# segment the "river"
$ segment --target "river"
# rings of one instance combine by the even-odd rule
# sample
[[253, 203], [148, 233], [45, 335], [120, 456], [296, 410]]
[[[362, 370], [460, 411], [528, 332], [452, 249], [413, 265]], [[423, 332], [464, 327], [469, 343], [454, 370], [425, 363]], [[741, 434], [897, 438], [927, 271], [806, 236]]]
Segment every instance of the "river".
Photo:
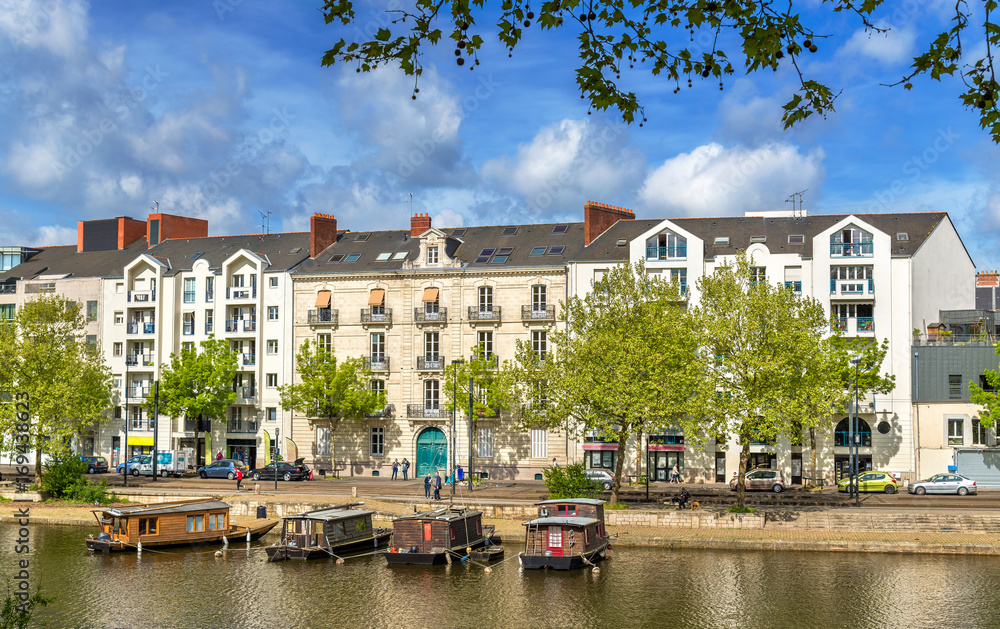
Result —
[[[497, 565], [489, 575], [478, 566], [388, 567], [380, 556], [349, 559], [341, 566], [331, 560], [267, 564], [261, 543], [234, 542], [220, 559], [214, 556], [215, 548], [105, 555], [87, 553], [83, 541], [91, 529], [65, 526], [31, 526], [30, 581], [56, 600], [37, 617], [48, 627], [316, 628], [321, 627], [508, 628], [580, 627], [636, 629], [642, 627], [1000, 627], [1000, 562], [994, 557], [834, 553], [693, 550], [675, 551], [652, 548], [615, 547], [600, 571], [542, 572], [520, 570], [516, 558]], [[14, 548], [18, 528], [0, 523], [0, 565], [9, 577], [16, 573]], [[517, 543], [507, 545], [508, 556], [516, 555]]]

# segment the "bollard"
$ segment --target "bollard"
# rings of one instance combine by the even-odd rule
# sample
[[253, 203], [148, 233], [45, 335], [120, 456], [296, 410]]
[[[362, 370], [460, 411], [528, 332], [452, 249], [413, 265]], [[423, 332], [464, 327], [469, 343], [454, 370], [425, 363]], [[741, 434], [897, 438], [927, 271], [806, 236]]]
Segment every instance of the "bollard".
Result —
[[352, 488], [352, 497], [357, 497], [357, 487], [355, 486], [353, 487]]
[[255, 483], [254, 486], [254, 493], [259, 495], [261, 492], [260, 485], [257, 483]]

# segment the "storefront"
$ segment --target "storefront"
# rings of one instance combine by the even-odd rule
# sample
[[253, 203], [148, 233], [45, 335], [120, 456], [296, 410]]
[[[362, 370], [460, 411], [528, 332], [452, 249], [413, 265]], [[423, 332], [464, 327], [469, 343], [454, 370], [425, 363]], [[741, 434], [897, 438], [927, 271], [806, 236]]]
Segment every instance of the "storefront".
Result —
[[648, 449], [647, 470], [650, 481], [669, 481], [672, 468], [676, 465], [683, 481], [684, 477], [684, 453], [685, 449], [683, 431], [671, 431], [664, 434], [648, 436]]
[[588, 469], [605, 469], [613, 472], [616, 468], [618, 452], [618, 444], [594, 440], [588, 436], [588, 440], [583, 444], [585, 467]]
[[134, 436], [130, 435], [127, 440], [128, 452], [128, 456], [125, 458], [130, 458], [132, 456], [149, 454], [152, 452], [154, 444], [154, 440], [153, 436]]
[[257, 443], [256, 439], [226, 439], [226, 451], [224, 454], [225, 458], [243, 461], [246, 466], [250, 469], [255, 469], [257, 465], [256, 462]]

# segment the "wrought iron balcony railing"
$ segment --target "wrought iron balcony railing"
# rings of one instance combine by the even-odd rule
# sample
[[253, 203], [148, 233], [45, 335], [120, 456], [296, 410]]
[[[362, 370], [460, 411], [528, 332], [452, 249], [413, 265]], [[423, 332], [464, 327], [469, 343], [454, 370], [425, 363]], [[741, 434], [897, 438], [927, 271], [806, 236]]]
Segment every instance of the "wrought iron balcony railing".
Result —
[[447, 308], [439, 308], [433, 311], [429, 311], [425, 308], [414, 308], [414, 319], [416, 323], [437, 322], [447, 322]]
[[375, 356], [365, 357], [365, 369], [373, 371], [389, 371], [390, 361], [389, 357], [382, 355], [384, 356]]
[[407, 404], [407, 418], [446, 418], [448, 415], [447, 409], [441, 406], [424, 404]]
[[257, 433], [258, 423], [253, 420], [228, 420], [227, 425], [227, 432], [234, 433]]
[[313, 325], [318, 324], [327, 324], [338, 325], [339, 311], [335, 309], [328, 309], [323, 309], [309, 310], [307, 319], [308, 323]]
[[472, 306], [468, 308], [468, 317], [470, 321], [501, 321], [501, 307], [497, 306], [486, 308]]
[[443, 370], [445, 362], [443, 356], [417, 356], [417, 370]]
[[531, 305], [522, 305], [521, 310], [521, 316], [522, 320], [540, 320], [555, 321], [555, 305], [537, 304]]
[[373, 324], [377, 323], [388, 324], [392, 323], [392, 309], [383, 307], [384, 308], [366, 308], [361, 310], [361, 322], [364, 323]]

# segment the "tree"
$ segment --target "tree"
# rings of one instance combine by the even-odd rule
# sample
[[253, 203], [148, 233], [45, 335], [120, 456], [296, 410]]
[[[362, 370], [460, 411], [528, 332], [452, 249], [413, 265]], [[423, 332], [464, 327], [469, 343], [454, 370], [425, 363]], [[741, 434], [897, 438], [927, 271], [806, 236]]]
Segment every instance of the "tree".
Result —
[[[0, 324], [0, 390], [16, 394], [27, 393], [31, 416], [29, 443], [36, 455], [35, 470], [37, 478], [42, 476], [42, 456], [61, 449], [93, 424], [107, 421], [111, 404], [112, 382], [109, 370], [95, 347], [87, 343], [84, 335], [85, 319], [77, 302], [55, 294], [43, 295], [25, 303], [13, 320]], [[15, 433], [17, 409], [11, 396], [0, 408], [0, 426], [5, 437], [4, 449], [10, 451], [10, 444], [5, 440]]]
[[[535, 27], [555, 37], [558, 29], [573, 29], [578, 35], [580, 63], [575, 71], [577, 86], [591, 108], [617, 110], [626, 122], [645, 121], [638, 95], [617, 85], [622, 74], [637, 66], [676, 85], [674, 92], [700, 78], [720, 84], [738, 70], [749, 73], [777, 69], [780, 64], [791, 64], [798, 78], [798, 88], [782, 108], [786, 128], [816, 113], [823, 115], [833, 111], [839, 92], [804, 74], [802, 54], [816, 52], [832, 13], [851, 13], [871, 35], [885, 34], [888, 29], [875, 26], [899, 8], [881, 0], [823, 0], [823, 6], [806, 16], [799, 10], [806, 2], [681, 0], [662, 1], [640, 0], [547, 0], [536, 3], [537, 17], [528, 0], [504, 0], [498, 13], [483, 0], [414, 0], [390, 9], [374, 35], [362, 28], [353, 0], [325, 0], [323, 11], [326, 22], [354, 34], [339, 38], [321, 59], [324, 66], [345, 63], [364, 73], [393, 64], [415, 78], [412, 98], [417, 98], [422, 56], [427, 46], [455, 43], [456, 64], [475, 68], [491, 30], [511, 55], [527, 29]], [[910, 71], [891, 85], [912, 89], [914, 79], [925, 75], [935, 80], [958, 72], [965, 86], [959, 98], [965, 106], [979, 113], [981, 127], [988, 128], [995, 142], [1000, 142], [1000, 111], [997, 107], [998, 86], [994, 70], [992, 49], [1000, 44], [1000, 30], [993, 20], [996, 0], [984, 1], [985, 16], [980, 24], [966, 0], [956, 0], [952, 24], [915, 57]], [[963, 58], [962, 36], [983, 36], [987, 44], [978, 59]]]
[[[981, 426], [988, 428], [996, 427], [998, 418], [1000, 418], [1000, 399], [997, 394], [1000, 389], [1000, 370], [984, 369], [984, 376], [988, 387], [982, 387], [972, 380], [968, 383], [971, 394], [970, 401], [981, 407], [979, 418]], [[1000, 345], [996, 345], [996, 353], [1000, 356]]]
[[[477, 345], [474, 349], [470, 360], [446, 365], [442, 382], [445, 398], [445, 405], [449, 412], [455, 412], [462, 416], [469, 412], [469, 384], [471, 378], [473, 395], [471, 409], [473, 425], [478, 417], [495, 417], [500, 411], [503, 404], [502, 393], [500, 389], [500, 378], [498, 358], [494, 355], [487, 356], [483, 345]], [[470, 450], [470, 467], [467, 473], [472, 474], [472, 454]]]
[[[204, 460], [198, 434], [203, 430], [211, 435], [211, 420], [216, 419], [225, 419], [226, 410], [235, 400], [234, 380], [237, 369], [237, 361], [226, 340], [213, 337], [200, 342], [200, 351], [192, 347], [182, 349], [180, 354], [171, 354], [169, 366], [161, 365], [159, 393], [159, 414], [174, 418], [183, 417], [188, 420], [195, 419], [195, 438], [197, 445], [197, 464], [202, 465]], [[146, 411], [153, 417], [154, 397], [147, 397], [145, 404]]]
[[367, 414], [383, 409], [385, 405], [384, 394], [372, 391], [370, 385], [371, 371], [365, 368], [363, 358], [349, 358], [339, 363], [332, 350], [305, 340], [296, 355], [296, 366], [299, 382], [279, 387], [282, 408], [309, 417], [326, 419], [330, 423], [331, 441], [331, 457], [335, 451], [333, 444], [333, 434], [339, 419], [348, 418], [356, 420]]
[[807, 429], [828, 425], [832, 422], [831, 409], [846, 400], [845, 388], [839, 380], [840, 358], [827, 334], [830, 322], [819, 302], [811, 298], [801, 297], [779, 284], [769, 284], [743, 253], [733, 262], [724, 264], [699, 280], [700, 303], [696, 309], [701, 328], [702, 363], [707, 377], [697, 407], [702, 424], [717, 435], [735, 434], [741, 449], [737, 495], [738, 505], [744, 507], [745, 477], [751, 442], [773, 442], [783, 435], [797, 443]]
[[566, 329], [551, 334], [554, 349], [539, 357], [525, 342], [519, 342], [515, 360], [505, 366], [504, 393], [507, 407], [516, 410], [523, 427], [562, 427], [581, 430], [619, 445], [611, 501], [618, 501], [628, 438], [660, 428], [675, 427], [683, 422], [702, 377], [696, 357], [699, 337], [679, 285], [647, 273], [642, 262], [631, 265], [627, 262], [617, 265], [584, 297], [571, 297], [562, 309]]

